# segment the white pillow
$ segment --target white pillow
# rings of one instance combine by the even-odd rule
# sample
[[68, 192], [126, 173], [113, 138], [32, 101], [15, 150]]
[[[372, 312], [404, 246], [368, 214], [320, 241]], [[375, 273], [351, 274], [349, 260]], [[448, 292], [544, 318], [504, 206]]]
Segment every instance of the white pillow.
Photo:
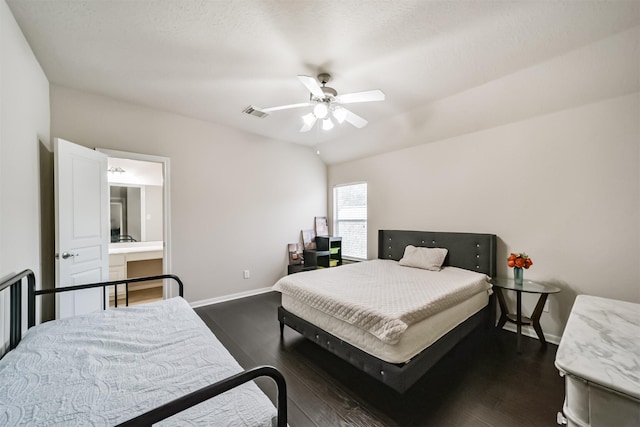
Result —
[[436, 248], [416, 247], [412, 245], [408, 245], [405, 249], [403, 258], [399, 262], [400, 265], [435, 271], [440, 271], [445, 258], [448, 252], [448, 250], [444, 248]]

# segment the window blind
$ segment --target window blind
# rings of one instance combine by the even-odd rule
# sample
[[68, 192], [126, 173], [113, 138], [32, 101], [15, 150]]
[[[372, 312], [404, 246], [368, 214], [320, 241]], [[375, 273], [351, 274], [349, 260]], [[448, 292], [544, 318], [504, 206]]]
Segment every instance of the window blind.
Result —
[[367, 259], [367, 183], [359, 183], [336, 186], [334, 188], [334, 195], [333, 199], [334, 209], [334, 235], [342, 237], [342, 255], [347, 258], [362, 259]]

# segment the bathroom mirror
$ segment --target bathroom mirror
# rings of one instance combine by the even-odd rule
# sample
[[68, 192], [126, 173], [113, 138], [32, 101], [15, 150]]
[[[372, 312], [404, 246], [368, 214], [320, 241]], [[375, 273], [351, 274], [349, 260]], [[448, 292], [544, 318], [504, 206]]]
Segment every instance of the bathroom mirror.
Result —
[[109, 157], [108, 162], [108, 175], [110, 198], [110, 243], [152, 242], [163, 241], [163, 193], [162, 164], [158, 163], [116, 158]]
[[138, 242], [146, 240], [142, 236], [141, 187], [133, 186], [124, 186], [110, 185], [110, 207], [111, 243], [129, 242]]

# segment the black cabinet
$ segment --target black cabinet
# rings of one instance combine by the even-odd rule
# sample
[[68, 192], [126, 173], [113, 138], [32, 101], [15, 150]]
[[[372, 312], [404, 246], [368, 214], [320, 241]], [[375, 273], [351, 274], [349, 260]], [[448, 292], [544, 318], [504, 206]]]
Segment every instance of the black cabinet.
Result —
[[307, 266], [303, 264], [292, 264], [288, 265], [288, 274], [291, 274], [303, 271], [312, 270], [318, 268], [315, 266]]
[[320, 267], [333, 267], [342, 265], [342, 260], [341, 237], [318, 236], [315, 238], [316, 242], [316, 249], [310, 250], [304, 250], [304, 264], [305, 268]]

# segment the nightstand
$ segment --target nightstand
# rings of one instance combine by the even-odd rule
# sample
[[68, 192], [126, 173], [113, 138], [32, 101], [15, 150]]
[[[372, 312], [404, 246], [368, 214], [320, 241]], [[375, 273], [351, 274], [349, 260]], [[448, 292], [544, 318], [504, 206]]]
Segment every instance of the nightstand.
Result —
[[[516, 324], [517, 328], [517, 340], [516, 344], [517, 352], [521, 353], [521, 339], [522, 325], [532, 325], [537, 335], [543, 346], [546, 346], [546, 341], [542, 330], [539, 321], [549, 294], [557, 293], [561, 291], [559, 288], [544, 283], [524, 280], [522, 284], [515, 283], [513, 278], [494, 278], [492, 281], [500, 306], [501, 312], [497, 327], [502, 328], [507, 321]], [[526, 293], [539, 294], [540, 296], [533, 312], [530, 318], [522, 316], [521, 303], [522, 292]], [[516, 291], [516, 313], [510, 313], [504, 297], [503, 290]]]

